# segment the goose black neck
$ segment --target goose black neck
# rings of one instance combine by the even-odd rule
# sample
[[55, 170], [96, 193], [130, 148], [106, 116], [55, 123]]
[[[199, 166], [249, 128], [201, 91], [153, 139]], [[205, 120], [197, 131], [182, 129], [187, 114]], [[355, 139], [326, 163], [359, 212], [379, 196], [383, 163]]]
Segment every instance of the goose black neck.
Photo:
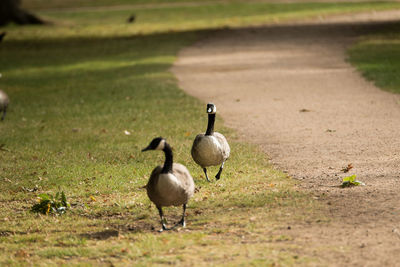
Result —
[[206, 132], [205, 136], [206, 135], [212, 135], [214, 132], [214, 126], [216, 114], [208, 114], [208, 124]]
[[167, 173], [172, 172], [173, 159], [173, 155], [172, 150], [169, 144], [167, 143], [165, 143], [165, 146], [163, 150], [165, 154], [165, 160], [163, 168], [161, 172], [162, 173]]

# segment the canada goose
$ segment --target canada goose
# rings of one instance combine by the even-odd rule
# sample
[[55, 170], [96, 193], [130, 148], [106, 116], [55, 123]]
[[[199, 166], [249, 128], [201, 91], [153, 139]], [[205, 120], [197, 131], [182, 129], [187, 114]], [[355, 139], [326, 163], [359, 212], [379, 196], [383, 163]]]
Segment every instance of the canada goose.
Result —
[[186, 205], [189, 199], [193, 196], [195, 188], [194, 182], [192, 177], [187, 169], [184, 165], [177, 163], [173, 163], [173, 154], [170, 146], [163, 137], [159, 137], [153, 139], [149, 145], [141, 151], [154, 150], [162, 150], [165, 154], [165, 161], [163, 166], [158, 166], [153, 170], [146, 186], [147, 194], [150, 199], [156, 206], [159, 212], [162, 228], [160, 231], [172, 229], [166, 227], [166, 221], [163, 215], [162, 207], [183, 205], [183, 212], [182, 219], [174, 226], [181, 225], [185, 228], [185, 217]]
[[3, 112], [3, 114], [1, 118], [1, 121], [3, 121], [5, 117], [7, 109], [9, 102], [9, 98], [5, 92], [1, 90], [0, 91], [0, 112]]
[[219, 180], [224, 166], [225, 161], [229, 158], [230, 154], [230, 147], [225, 137], [221, 134], [217, 132], [214, 132], [214, 126], [216, 114], [216, 106], [212, 103], [208, 103], [207, 106], [208, 120], [208, 124], [207, 129], [205, 134], [198, 134], [195, 139], [192, 146], [191, 153], [192, 157], [196, 163], [202, 167], [205, 174], [207, 180], [210, 181], [208, 177], [206, 167], [213, 166], [221, 164], [220, 168], [216, 176], [215, 176], [217, 180]]

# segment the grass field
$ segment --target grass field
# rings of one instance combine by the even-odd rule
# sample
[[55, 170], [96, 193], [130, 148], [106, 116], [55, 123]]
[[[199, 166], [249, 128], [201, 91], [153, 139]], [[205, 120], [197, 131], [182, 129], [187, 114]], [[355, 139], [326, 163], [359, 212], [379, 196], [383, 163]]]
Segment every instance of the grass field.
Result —
[[[180, 49], [207, 34], [206, 30], [227, 26], [252, 25], [271, 21], [307, 17], [322, 13], [388, 8], [398, 5], [393, 3], [341, 4], [305, 4], [303, 8], [286, 4], [273, 5], [260, 3], [253, 6], [240, 2], [227, 5], [224, 12], [217, 3], [199, 7], [150, 8], [126, 10], [44, 11], [37, 12], [55, 23], [49, 26], [6, 27], [7, 37], [0, 48], [0, 88], [8, 93], [12, 101], [5, 121], [0, 124], [0, 174], [0, 265], [80, 265], [175, 264], [219, 265], [234, 264], [290, 265], [306, 263], [317, 260], [301, 254], [302, 249], [290, 244], [290, 238], [279, 233], [292, 223], [326, 219], [317, 210], [321, 209], [308, 195], [296, 190], [294, 181], [282, 173], [271, 168], [265, 155], [252, 146], [238, 141], [235, 132], [222, 126], [222, 121], [218, 119], [216, 128], [227, 136], [232, 145], [232, 155], [219, 182], [207, 183], [200, 168], [192, 162], [189, 152], [194, 135], [206, 129], [206, 117], [204, 104], [186, 95], [177, 87], [175, 79], [168, 70]], [[175, 160], [186, 165], [193, 175], [198, 191], [188, 205], [187, 228], [160, 234], [154, 231], [160, 227], [156, 210], [150, 203], [143, 188], [152, 169], [163, 161], [163, 154], [155, 152], [139, 153], [152, 138], [161, 135], [166, 137], [174, 148]], [[54, 193], [64, 191], [73, 208], [61, 216], [38, 215], [29, 212], [39, 193]], [[181, 208], [165, 209], [167, 218], [178, 219]], [[125, 18], [133, 12], [137, 13], [138, 21], [134, 24], [125, 24]]]
[[190, 0], [192, 1], [184, 0], [127, 0], [84, 0], [86, 1], [78, 0], [70, 0], [66, 1], [62, 0], [52, 0], [48, 1], [40, 0], [26, 0], [22, 2], [23, 8], [34, 9], [49, 9], [60, 8], [67, 9], [79, 7], [97, 7], [101, 6], [112, 7], [126, 5], [144, 6], [158, 4], [164, 4], [171, 5], [180, 4], [217, 3], [222, 3], [226, 2], [228, 3], [236, 1], [234, 0], [210, 0], [206, 1], [202, 0]]
[[394, 26], [388, 29], [386, 33], [382, 33], [378, 35], [365, 37], [349, 50], [349, 59], [362, 73], [367, 79], [372, 81], [380, 88], [396, 93], [400, 93], [400, 26]]

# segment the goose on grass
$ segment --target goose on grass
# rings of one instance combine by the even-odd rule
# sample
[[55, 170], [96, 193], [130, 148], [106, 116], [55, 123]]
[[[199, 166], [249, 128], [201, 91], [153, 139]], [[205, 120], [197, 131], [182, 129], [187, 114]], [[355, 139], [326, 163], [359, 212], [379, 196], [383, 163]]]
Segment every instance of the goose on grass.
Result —
[[163, 166], [157, 166], [152, 172], [146, 187], [148, 196], [158, 209], [161, 221], [162, 229], [159, 231], [168, 230], [172, 228], [167, 228], [165, 219], [163, 214], [162, 207], [175, 206], [183, 205], [183, 212], [181, 220], [173, 227], [180, 225], [185, 227], [185, 219], [186, 205], [194, 193], [195, 187], [193, 179], [186, 167], [184, 165], [177, 163], [173, 163], [173, 154], [170, 146], [163, 137], [159, 137], [153, 139], [149, 145], [141, 151], [156, 150], [162, 150], [165, 155], [165, 161]]
[[210, 181], [207, 174], [207, 167], [212, 166], [221, 165], [219, 170], [216, 176], [215, 176], [217, 180], [219, 180], [224, 166], [225, 161], [229, 158], [230, 154], [230, 147], [225, 137], [221, 134], [217, 132], [214, 132], [214, 126], [216, 114], [216, 106], [212, 103], [208, 103], [207, 106], [208, 120], [208, 124], [207, 129], [205, 134], [198, 134], [195, 139], [192, 146], [191, 153], [193, 159], [196, 163], [202, 167], [205, 174], [207, 180]]

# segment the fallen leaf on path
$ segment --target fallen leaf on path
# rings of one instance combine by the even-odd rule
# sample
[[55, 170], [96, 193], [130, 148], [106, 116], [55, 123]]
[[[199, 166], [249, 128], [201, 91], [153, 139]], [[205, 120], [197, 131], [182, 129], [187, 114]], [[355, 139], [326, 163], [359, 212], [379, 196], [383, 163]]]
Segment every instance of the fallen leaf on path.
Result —
[[356, 175], [351, 175], [353, 176], [344, 177], [342, 181], [341, 187], [343, 188], [348, 187], [361, 185], [365, 185], [366, 184], [358, 180], [356, 180]]
[[349, 163], [348, 165], [341, 170], [342, 171], [345, 173], [349, 172], [349, 169], [350, 171], [353, 167], [352, 163]]

